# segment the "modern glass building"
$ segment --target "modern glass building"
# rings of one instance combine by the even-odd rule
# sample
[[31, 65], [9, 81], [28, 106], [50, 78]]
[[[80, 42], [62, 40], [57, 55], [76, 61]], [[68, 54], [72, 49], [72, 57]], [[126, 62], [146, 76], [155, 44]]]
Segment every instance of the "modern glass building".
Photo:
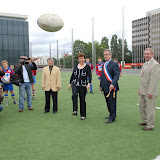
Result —
[[12, 14], [4, 13], [0, 13], [0, 62], [3, 60], [7, 60], [10, 66], [11, 65], [17, 65], [19, 61], [19, 57], [22, 55], [29, 56], [29, 39], [28, 22], [26, 21], [28, 17], [29, 16], [23, 15]]
[[155, 9], [157, 10], [153, 10], [146, 13], [146, 17], [132, 21], [132, 62], [135, 63], [143, 63], [145, 62], [144, 57], [144, 49], [150, 47], [154, 49], [154, 57], [159, 63], [160, 61], [160, 9]]

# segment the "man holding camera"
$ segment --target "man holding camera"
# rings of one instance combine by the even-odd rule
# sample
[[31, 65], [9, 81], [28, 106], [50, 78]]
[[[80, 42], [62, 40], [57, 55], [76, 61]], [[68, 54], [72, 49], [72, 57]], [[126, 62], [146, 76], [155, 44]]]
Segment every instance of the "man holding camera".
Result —
[[32, 61], [33, 66], [30, 65], [30, 63], [31, 59], [26, 57], [27, 56], [20, 56], [20, 58], [19, 65], [17, 66], [15, 70], [15, 74], [18, 74], [19, 78], [20, 76], [22, 80], [20, 87], [19, 85], [19, 112], [22, 112], [24, 108], [24, 104], [25, 92], [26, 90], [27, 96], [28, 110], [33, 110], [32, 103], [32, 99], [31, 88], [32, 84], [34, 81], [32, 75], [32, 70], [37, 70], [37, 67], [35, 63], [33, 62]]

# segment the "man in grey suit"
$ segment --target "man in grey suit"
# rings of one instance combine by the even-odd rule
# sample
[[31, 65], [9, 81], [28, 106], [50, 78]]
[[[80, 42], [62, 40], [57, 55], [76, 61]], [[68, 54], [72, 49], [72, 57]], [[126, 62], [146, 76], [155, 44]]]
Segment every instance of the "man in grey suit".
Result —
[[146, 125], [146, 127], [142, 128], [142, 130], [147, 131], [152, 130], [154, 129], [155, 115], [155, 107], [156, 99], [158, 94], [159, 86], [160, 65], [154, 58], [154, 50], [151, 48], [146, 48], [144, 52], [144, 57], [146, 61], [143, 66], [141, 72], [140, 82], [139, 93], [138, 91], [140, 98], [139, 105], [141, 117], [143, 122], [141, 123], [139, 123], [139, 125], [144, 126]]

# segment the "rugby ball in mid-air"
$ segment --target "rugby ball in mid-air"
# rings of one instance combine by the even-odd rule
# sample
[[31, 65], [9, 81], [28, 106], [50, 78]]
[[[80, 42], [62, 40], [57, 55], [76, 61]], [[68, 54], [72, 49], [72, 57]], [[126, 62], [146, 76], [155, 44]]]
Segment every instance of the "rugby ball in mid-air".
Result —
[[2, 82], [6, 84], [9, 84], [10, 82], [10, 78], [8, 76], [4, 75], [1, 79]]
[[53, 14], [45, 14], [41, 16], [40, 16], [37, 21], [38, 26], [42, 29], [49, 32], [54, 32], [58, 31], [63, 28], [64, 24], [63, 20], [57, 15]]

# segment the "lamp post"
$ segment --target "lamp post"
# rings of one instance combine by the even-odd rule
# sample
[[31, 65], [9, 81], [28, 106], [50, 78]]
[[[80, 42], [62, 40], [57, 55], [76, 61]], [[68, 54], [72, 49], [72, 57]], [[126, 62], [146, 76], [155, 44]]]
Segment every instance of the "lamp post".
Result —
[[32, 42], [30, 42], [30, 56], [32, 59]]
[[59, 64], [59, 59], [58, 61], [59, 56], [58, 47], [58, 39], [57, 41], [57, 67]]
[[124, 7], [122, 7], [122, 69], [124, 69]]
[[94, 18], [92, 18], [92, 64], [94, 65], [95, 64], [94, 61], [95, 60], [94, 57]]
[[74, 59], [73, 46], [73, 28], [72, 30], [72, 68], [74, 68]]
[[50, 56], [49, 56], [51, 59], [51, 44], [49, 44], [49, 50]]

